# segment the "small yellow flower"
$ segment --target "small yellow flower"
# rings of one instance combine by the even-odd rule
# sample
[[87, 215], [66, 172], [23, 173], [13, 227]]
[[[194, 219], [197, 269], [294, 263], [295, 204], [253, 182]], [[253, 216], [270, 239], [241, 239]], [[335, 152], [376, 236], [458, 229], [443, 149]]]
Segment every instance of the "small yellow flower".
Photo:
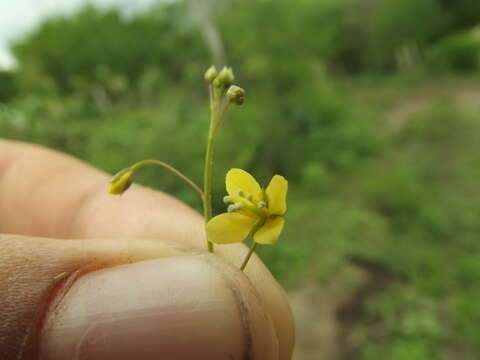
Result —
[[272, 244], [276, 242], [284, 226], [284, 216], [287, 210], [286, 201], [286, 196], [288, 188], [288, 181], [280, 175], [274, 175], [267, 187], [264, 191], [254, 178], [246, 171], [239, 169], [230, 169], [226, 176], [226, 187], [228, 195], [224, 197], [224, 202], [230, 204], [227, 212], [214, 217], [205, 225], [209, 241], [219, 244], [225, 244], [241, 242], [252, 232], [255, 243]]

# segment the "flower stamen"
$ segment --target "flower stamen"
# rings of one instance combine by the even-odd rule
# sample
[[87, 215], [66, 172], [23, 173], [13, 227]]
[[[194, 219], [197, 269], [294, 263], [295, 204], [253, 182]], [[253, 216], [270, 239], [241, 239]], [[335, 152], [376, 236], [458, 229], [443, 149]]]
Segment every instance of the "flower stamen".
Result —
[[267, 213], [262, 209], [257, 206], [253, 203], [247, 201], [243, 201], [242, 204], [244, 209], [259, 217], [260, 218], [265, 218], [267, 215]]
[[227, 207], [227, 211], [230, 213], [241, 209], [243, 208], [243, 204], [239, 202], [235, 202], [237, 203], [231, 204]]

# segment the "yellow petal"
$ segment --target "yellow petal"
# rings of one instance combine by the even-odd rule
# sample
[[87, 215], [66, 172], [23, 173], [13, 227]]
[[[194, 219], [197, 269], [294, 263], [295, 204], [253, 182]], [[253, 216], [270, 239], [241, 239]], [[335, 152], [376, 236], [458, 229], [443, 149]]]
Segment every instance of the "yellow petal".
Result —
[[260, 186], [254, 178], [247, 172], [241, 169], [234, 168], [229, 170], [226, 176], [226, 188], [229, 195], [235, 198], [238, 197], [239, 191], [243, 191], [245, 195], [252, 194], [254, 201], [259, 201], [263, 199], [263, 194], [262, 190]]
[[255, 233], [253, 237], [255, 242], [263, 244], [272, 244], [276, 242], [281, 233], [284, 226], [284, 217], [277, 217], [272, 219], [268, 219], [264, 225]]
[[224, 213], [214, 217], [207, 223], [206, 228], [209, 241], [219, 244], [227, 244], [241, 242], [246, 238], [255, 224], [258, 220], [254, 218], [246, 216], [236, 212]]
[[278, 215], [283, 215], [287, 212], [286, 197], [288, 189], [288, 182], [284, 177], [279, 175], [275, 175], [271, 180], [266, 190], [266, 192], [268, 203], [268, 210], [269, 214]]

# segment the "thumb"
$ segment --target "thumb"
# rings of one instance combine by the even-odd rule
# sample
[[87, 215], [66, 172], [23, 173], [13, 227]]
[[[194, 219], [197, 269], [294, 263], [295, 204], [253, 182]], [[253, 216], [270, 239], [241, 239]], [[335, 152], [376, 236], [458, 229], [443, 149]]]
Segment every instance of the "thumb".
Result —
[[278, 343], [273, 324], [247, 277], [220, 258], [209, 254], [195, 252], [173, 243], [135, 239], [119, 240], [55, 240], [3, 235], [0, 257], [0, 315], [4, 322], [0, 328], [0, 358], [7, 359], [152, 359], [157, 358], [178, 360], [189, 359], [259, 359], [266, 360], [278, 358]]

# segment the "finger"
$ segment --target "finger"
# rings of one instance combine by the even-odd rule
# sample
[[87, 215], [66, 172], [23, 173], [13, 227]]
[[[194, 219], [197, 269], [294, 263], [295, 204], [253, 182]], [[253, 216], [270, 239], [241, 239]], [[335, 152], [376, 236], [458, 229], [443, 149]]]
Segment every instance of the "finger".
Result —
[[149, 359], [156, 358], [182, 360], [191, 359], [278, 359], [278, 344], [273, 323], [251, 283], [238, 270], [216, 256], [198, 253], [174, 243], [139, 239], [107, 240], [56, 240], [5, 235], [1, 237], [0, 274], [9, 274], [0, 278], [1, 299], [0, 358], [5, 360], [38, 358], [47, 360], [66, 359]]
[[[182, 238], [186, 240], [199, 236], [186, 226], [196, 214], [192, 209], [170, 196], [136, 186], [122, 197], [110, 196], [106, 191], [110, 176], [93, 168], [82, 162], [64, 154], [40, 147], [17, 142], [0, 140], [0, 232], [50, 237], [106, 237], [124, 235], [139, 236], [135, 232], [151, 233], [155, 232], [155, 236]], [[131, 200], [127, 202], [123, 201], [125, 197]]]
[[[137, 237], [170, 240], [201, 249], [205, 248], [205, 240], [203, 219], [198, 213], [172, 197], [140, 186], [134, 186], [126, 193], [120, 197], [108, 195], [105, 190], [110, 176], [94, 169], [85, 164], [66, 155], [38, 147], [4, 141], [0, 145], [0, 167], [3, 171], [0, 184], [0, 229], [4, 232], [50, 237], [87, 238]], [[258, 257], [253, 256], [245, 271], [254, 284], [261, 298], [273, 319], [280, 345], [281, 359], [290, 359], [294, 341], [293, 320], [286, 296], [284, 292]], [[247, 252], [243, 245], [216, 246], [216, 252], [238, 267]], [[48, 211], [37, 211], [44, 208], [48, 203]]]

